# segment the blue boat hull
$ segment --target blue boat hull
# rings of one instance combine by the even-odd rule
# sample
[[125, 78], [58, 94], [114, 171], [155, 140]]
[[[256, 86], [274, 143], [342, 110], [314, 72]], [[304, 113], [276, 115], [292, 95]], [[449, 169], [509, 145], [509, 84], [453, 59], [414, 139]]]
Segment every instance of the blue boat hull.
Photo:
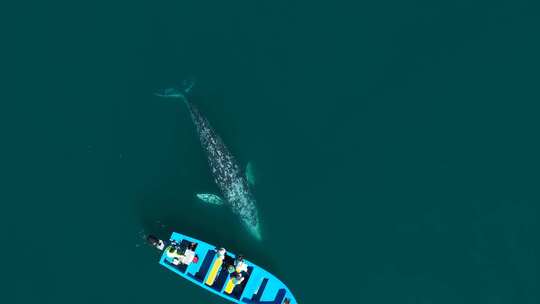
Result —
[[[228, 271], [222, 268], [221, 260], [217, 257], [216, 247], [205, 242], [174, 232], [170, 238], [178, 243], [198, 243], [194, 253], [199, 257], [198, 262], [179, 266], [173, 264], [171, 260], [164, 251], [159, 263], [179, 275], [197, 285], [234, 303], [265, 304], [279, 304], [286, 303], [295, 304], [297, 303], [289, 289], [278, 279], [273, 275], [262, 268], [254, 264], [247, 260], [243, 261], [248, 265], [247, 270], [244, 274], [245, 279], [241, 284], [235, 285], [232, 284]], [[227, 258], [234, 259], [235, 255], [227, 251]]]

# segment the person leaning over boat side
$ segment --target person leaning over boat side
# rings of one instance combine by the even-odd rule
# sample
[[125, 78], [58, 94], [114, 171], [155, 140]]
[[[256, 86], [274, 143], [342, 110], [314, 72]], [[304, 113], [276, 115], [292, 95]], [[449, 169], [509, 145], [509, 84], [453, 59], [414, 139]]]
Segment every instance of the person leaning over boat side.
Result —
[[159, 239], [153, 235], [148, 235], [147, 240], [150, 244], [158, 249], [158, 250], [163, 251], [165, 248], [167, 244], [163, 241], [160, 239]]

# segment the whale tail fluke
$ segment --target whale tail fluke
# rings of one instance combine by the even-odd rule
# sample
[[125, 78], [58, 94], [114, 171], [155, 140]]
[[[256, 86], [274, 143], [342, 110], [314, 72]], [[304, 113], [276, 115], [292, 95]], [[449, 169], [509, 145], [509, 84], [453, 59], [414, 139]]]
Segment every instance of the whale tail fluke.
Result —
[[195, 84], [195, 79], [191, 78], [193, 79], [189, 79], [182, 81], [183, 82], [179, 85], [180, 86], [167, 88], [154, 93], [154, 95], [159, 97], [166, 98], [175, 98], [184, 99], [184, 101], [191, 92]]

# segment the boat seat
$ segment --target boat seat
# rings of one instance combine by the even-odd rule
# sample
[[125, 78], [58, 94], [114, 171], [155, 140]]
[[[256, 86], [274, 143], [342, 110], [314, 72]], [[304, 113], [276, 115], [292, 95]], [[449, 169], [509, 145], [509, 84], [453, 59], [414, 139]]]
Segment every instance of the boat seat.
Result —
[[278, 291], [274, 299], [275, 300], [267, 301], [261, 301], [262, 294], [263, 294], [268, 282], [268, 278], [264, 278], [256, 294], [255, 293], [251, 299], [243, 297], [242, 302], [252, 304], [280, 304], [282, 303], [284, 299], [286, 294], [286, 290], [282, 288], [278, 290]]
[[231, 256], [226, 255], [221, 267], [221, 270], [218, 275], [211, 287], [217, 291], [221, 291], [221, 290], [225, 284], [227, 279], [229, 275], [228, 271], [224, 268], [224, 265], [229, 265], [226, 263], [231, 263], [228, 261], [233, 260]]
[[224, 290], [225, 293], [230, 294], [231, 294], [235, 286], [233, 282], [233, 278], [229, 278], [227, 282], [226, 286]]
[[195, 273], [195, 275], [188, 273], [188, 277], [189, 276], [193, 278], [197, 281], [202, 283], [208, 271], [216, 254], [217, 253], [213, 250], [207, 250], [205, 257], [199, 269], [200, 270]]
[[243, 275], [245, 279], [243, 280], [241, 284], [237, 285], [233, 290], [232, 294], [230, 295], [239, 300], [251, 276], [252, 271], [253, 273], [253, 268], [252, 266], [248, 266], [248, 268], [247, 272], [243, 272], [242, 275]]

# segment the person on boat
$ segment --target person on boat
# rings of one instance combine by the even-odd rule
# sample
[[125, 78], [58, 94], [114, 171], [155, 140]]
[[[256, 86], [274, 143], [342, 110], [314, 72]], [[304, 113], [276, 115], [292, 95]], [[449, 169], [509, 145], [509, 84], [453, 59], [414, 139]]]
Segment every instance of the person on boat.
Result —
[[181, 262], [186, 265], [187, 265], [191, 264], [194, 260], [195, 256], [195, 251], [196, 243], [191, 243], [189, 247], [183, 252]]
[[245, 278], [243, 277], [241, 273], [235, 272], [232, 274], [231, 275], [232, 281], [234, 285], [238, 285], [242, 283], [243, 282]]
[[153, 235], [148, 235], [147, 240], [151, 245], [155, 247], [159, 250], [161, 251], [165, 249], [166, 245], [166, 243], [160, 239]]
[[231, 273], [235, 272], [234, 259], [233, 257], [229, 255], [225, 255], [223, 259], [223, 269], [227, 270], [230, 274]]
[[224, 259], [223, 258], [225, 257], [226, 253], [226, 249], [224, 248], [220, 248], [216, 250], [218, 251], [217, 252], [218, 258]]
[[181, 255], [181, 254], [178, 250], [178, 248], [172, 245], [169, 245], [166, 249], [166, 253], [167, 257], [168, 257], [174, 260], [175, 258], [179, 258]]
[[168, 247], [166, 251], [167, 257], [169, 257], [174, 265], [181, 265], [179, 264], [187, 265], [191, 264], [196, 258], [195, 250], [197, 243], [192, 243], [186, 247], [174, 246], [172, 245]]
[[248, 268], [247, 262], [246, 264], [242, 255], [238, 255], [236, 259], [235, 260], [234, 264], [236, 272], [240, 273], [243, 272], [247, 272]]
[[181, 264], [180, 258], [176, 257], [175, 256], [172, 260], [172, 264], [177, 266]]
[[191, 260], [190, 262], [195, 263], [197, 263], [199, 258], [195, 251], [198, 244], [196, 242], [192, 242], [188, 248], [189, 252], [189, 255], [192, 255]]

